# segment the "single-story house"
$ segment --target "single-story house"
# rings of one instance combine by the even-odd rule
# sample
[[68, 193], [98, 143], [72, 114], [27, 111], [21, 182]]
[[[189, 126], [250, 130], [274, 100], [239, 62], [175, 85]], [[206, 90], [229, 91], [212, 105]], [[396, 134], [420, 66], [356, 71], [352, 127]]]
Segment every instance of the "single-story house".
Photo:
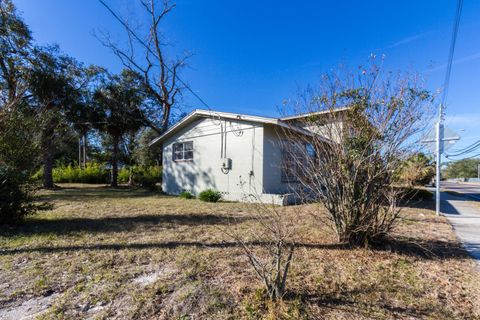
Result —
[[289, 182], [282, 161], [282, 141], [288, 131], [307, 136], [315, 134], [310, 128], [300, 126], [302, 117], [312, 116], [307, 114], [282, 118], [265, 117], [197, 109], [172, 126], [163, 134], [151, 142], [149, 146], [161, 146], [163, 150], [162, 190], [168, 194], [178, 194], [185, 190], [197, 195], [202, 191], [210, 188], [220, 191], [224, 200], [241, 201], [247, 197], [252, 199], [251, 194], [259, 201], [280, 204], [287, 204], [294, 201], [292, 189], [296, 186]]

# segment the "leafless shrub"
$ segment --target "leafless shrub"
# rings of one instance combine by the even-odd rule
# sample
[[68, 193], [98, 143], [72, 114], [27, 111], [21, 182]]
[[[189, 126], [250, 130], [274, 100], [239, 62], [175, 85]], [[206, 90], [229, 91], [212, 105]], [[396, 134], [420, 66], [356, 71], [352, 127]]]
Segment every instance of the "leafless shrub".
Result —
[[[373, 242], [380, 241], [392, 230], [398, 217], [400, 210], [397, 206], [400, 190], [394, 186], [394, 173], [403, 161], [413, 154], [418, 144], [418, 140], [426, 125], [426, 121], [432, 113], [432, 95], [421, 88], [419, 77], [387, 73], [373, 63], [367, 68], [360, 68], [358, 73], [337, 72], [326, 75], [321, 79], [319, 86], [308, 90], [292, 105], [295, 114], [304, 113], [303, 117], [284, 119], [293, 126], [298, 126], [310, 131], [310, 135], [293, 134], [287, 129], [283, 134], [288, 138], [283, 140], [283, 172], [300, 200], [319, 200], [326, 208], [339, 240], [354, 245], [366, 246]], [[317, 211], [312, 213], [320, 217]]]
[[259, 279], [263, 282], [267, 295], [271, 300], [282, 299], [286, 291], [286, 286], [289, 269], [292, 262], [295, 248], [295, 237], [297, 233], [296, 225], [292, 218], [284, 212], [285, 208], [265, 203], [259, 202], [255, 195], [248, 195], [246, 200], [251, 202], [249, 206], [251, 208], [252, 222], [247, 228], [238, 228], [236, 223], [231, 225], [221, 230], [239, 243], [244, 253]]

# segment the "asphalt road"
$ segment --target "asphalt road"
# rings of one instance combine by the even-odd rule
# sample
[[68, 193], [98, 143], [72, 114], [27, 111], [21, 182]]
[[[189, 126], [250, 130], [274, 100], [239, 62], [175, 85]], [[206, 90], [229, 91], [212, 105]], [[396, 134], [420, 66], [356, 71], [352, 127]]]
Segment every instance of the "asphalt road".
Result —
[[470, 183], [458, 183], [452, 182], [442, 181], [440, 185], [442, 190], [447, 191], [453, 191], [468, 197], [472, 199], [480, 201], [480, 184]]

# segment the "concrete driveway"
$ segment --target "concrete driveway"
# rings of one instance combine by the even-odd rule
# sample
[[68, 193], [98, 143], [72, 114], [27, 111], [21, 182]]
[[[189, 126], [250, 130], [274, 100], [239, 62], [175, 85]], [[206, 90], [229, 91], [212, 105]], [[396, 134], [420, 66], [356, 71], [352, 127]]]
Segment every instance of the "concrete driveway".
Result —
[[462, 194], [460, 195], [453, 195], [446, 192], [441, 192], [441, 211], [444, 216], [446, 216], [452, 225], [457, 236], [471, 256], [476, 259], [480, 269], [480, 202], [472, 199], [478, 198], [480, 200], [480, 193], [477, 193], [475, 188], [460, 186], [460, 188], [452, 188], [448, 185], [446, 186], [442, 185], [442, 189], [447, 190], [451, 190]]

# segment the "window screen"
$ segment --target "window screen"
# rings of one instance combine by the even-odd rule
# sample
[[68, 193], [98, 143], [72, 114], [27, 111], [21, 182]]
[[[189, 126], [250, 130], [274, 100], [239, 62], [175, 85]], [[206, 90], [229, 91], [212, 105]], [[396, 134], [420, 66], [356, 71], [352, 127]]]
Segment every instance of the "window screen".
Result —
[[188, 161], [193, 160], [193, 141], [189, 141], [187, 142], [177, 143], [173, 144], [173, 160], [176, 161]]

